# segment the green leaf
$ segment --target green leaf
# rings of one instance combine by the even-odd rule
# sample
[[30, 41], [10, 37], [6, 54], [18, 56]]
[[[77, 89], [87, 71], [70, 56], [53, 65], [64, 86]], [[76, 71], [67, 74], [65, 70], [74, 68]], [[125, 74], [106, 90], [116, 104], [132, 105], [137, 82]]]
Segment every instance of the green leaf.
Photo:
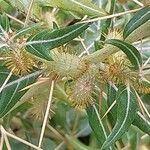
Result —
[[129, 85], [124, 89], [123, 89], [119, 95], [118, 99], [117, 100], [118, 107], [117, 108], [117, 120], [115, 125], [110, 134], [104, 143], [102, 147], [102, 149], [106, 149], [113, 144], [118, 140], [120, 139], [122, 135], [126, 132], [132, 123], [135, 117], [136, 113], [136, 107], [137, 107], [136, 103], [136, 99], [131, 90]]
[[[0, 87], [2, 85], [8, 76], [10, 72], [7, 68], [8, 67], [6, 67], [2, 65], [0, 65]], [[18, 78], [14, 75], [11, 75], [11, 76], [8, 82], [6, 83], [8, 83], [13, 80]]]
[[12, 13], [13, 10], [14, 12], [14, 8], [9, 4], [10, 3], [5, 1], [7, 0], [0, 0], [0, 11], [3, 12], [10, 13], [8, 14]]
[[[107, 138], [107, 134], [105, 130], [104, 126], [102, 122], [99, 114], [97, 109], [95, 105], [88, 107], [86, 110], [88, 116], [89, 122], [90, 125], [98, 141], [100, 146], [102, 146], [102, 145], [106, 139]], [[111, 149], [110, 147], [109, 149]]]
[[[22, 104], [18, 105], [19, 106], [15, 105], [15, 108], [14, 106], [12, 110], [11, 108], [11, 115], [12, 117], [17, 115], [18, 112], [23, 113], [27, 111], [28, 111], [29, 107], [30, 109], [32, 105], [29, 101], [24, 102], [26, 101], [23, 101]], [[21, 120], [26, 120], [27, 119], [23, 119]], [[21, 117], [19, 118], [21, 119]], [[21, 102], [21, 99], [20, 100]], [[29, 99], [28, 98], [28, 100], [29, 100]], [[28, 119], [28, 121], [29, 121], [29, 120]], [[27, 122], [27, 124], [28, 124], [28, 123]]]
[[133, 125], [137, 126], [139, 129], [146, 133], [150, 135], [150, 121], [147, 119], [138, 111], [135, 118], [133, 122]]
[[63, 128], [63, 131], [64, 129], [66, 133], [68, 129], [67, 117], [67, 113], [69, 110], [69, 106], [65, 104], [63, 100], [62, 102], [61, 100], [57, 102], [57, 109], [55, 110], [55, 114], [53, 120], [55, 121], [53, 122], [59, 125], [59, 126]]
[[[117, 91], [114, 86], [116, 86], [112, 84], [114, 83], [109, 83], [108, 86], [108, 94], [107, 98], [108, 96], [107, 101], [108, 107], [111, 107], [114, 103], [116, 101], [116, 97]], [[117, 119], [117, 108], [116, 103], [111, 109], [109, 114], [108, 112], [108, 116], [111, 121], [112, 125], [114, 126], [115, 123]]]
[[24, 76], [18, 79], [8, 83], [3, 89], [1, 93], [0, 94], [0, 118], [7, 114], [20, 99], [25, 93], [27, 90], [20, 91], [20, 90], [33, 83], [34, 83], [37, 78], [41, 73], [41, 71], [36, 71], [38, 72], [35, 72], [31, 74]]
[[26, 47], [27, 51], [41, 58], [45, 59], [49, 61], [53, 60], [52, 59], [50, 55], [50, 50], [54, 48], [58, 47], [72, 40], [78, 36], [85, 30], [90, 26], [87, 24], [74, 24], [76, 25], [69, 26], [65, 28], [61, 29], [54, 30], [52, 31], [48, 30], [48, 29], [41, 32], [32, 36], [27, 40]]
[[139, 141], [139, 137], [137, 131], [136, 131], [132, 129], [130, 130], [129, 130], [128, 134], [128, 138], [130, 145], [130, 149], [133, 150], [137, 150], [137, 148]]
[[119, 50], [122, 50], [127, 56], [134, 68], [135, 69], [137, 70], [141, 67], [142, 63], [142, 59], [141, 55], [137, 49], [133, 46], [123, 41], [116, 39], [109, 39], [111, 40], [107, 40], [106, 43], [106, 44], [110, 44], [115, 46], [119, 48], [121, 49]]
[[[2, 29], [5, 31], [8, 32], [10, 28], [9, 20], [8, 17], [4, 14], [3, 15], [0, 15], [0, 26], [2, 26], [0, 27], [0, 33]], [[1, 28], [3, 28], [1, 29]], [[2, 32], [3, 32], [3, 31]]]
[[[54, 143], [56, 142], [51, 139], [47, 137], [48, 138], [44, 137], [43, 140], [42, 145], [42, 149], [45, 150], [53, 150], [57, 148], [58, 144]], [[32, 137], [30, 142], [34, 144], [34, 145], [38, 145], [39, 141], [37, 137], [33, 138]], [[31, 135], [30, 133], [29, 136]], [[27, 149], [29, 150], [29, 148]], [[18, 150], [18, 149], [17, 148], [17, 150]]]
[[29, 26], [23, 28], [17, 31], [14, 37], [12, 38], [19, 38], [19, 37], [27, 34], [34, 31], [35, 30], [39, 29], [40, 27], [41, 29], [41, 25], [38, 23], [34, 23], [36, 24], [33, 24]]
[[90, 2], [92, 1], [88, 0], [46, 0], [42, 2], [42, 0], [38, 0], [45, 6], [47, 6], [56, 7], [70, 11], [73, 11], [84, 15], [93, 16], [105, 16], [107, 13], [102, 9]]
[[150, 6], [149, 8], [148, 6], [138, 11], [131, 19], [127, 24], [124, 29], [123, 36], [125, 40], [131, 33], [132, 33], [141, 26], [146, 23], [150, 20]]
[[[108, 19], [104, 21], [101, 22], [101, 33], [100, 42], [98, 48], [95, 50], [98, 50], [102, 48], [104, 44], [104, 42], [106, 38], [107, 35], [112, 23], [112, 18]], [[112, 15], [114, 13], [116, 4], [116, 0], [110, 0], [112, 1], [108, 1], [108, 5], [110, 5], [109, 14]]]

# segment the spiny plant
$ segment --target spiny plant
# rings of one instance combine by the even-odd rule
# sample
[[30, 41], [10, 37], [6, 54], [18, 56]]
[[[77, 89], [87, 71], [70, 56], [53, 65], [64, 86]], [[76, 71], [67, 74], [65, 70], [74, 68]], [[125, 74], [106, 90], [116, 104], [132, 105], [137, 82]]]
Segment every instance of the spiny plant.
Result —
[[[150, 53], [143, 50], [145, 46], [149, 44], [150, 30], [150, 8], [147, 1], [142, 2], [138, 1], [129, 2], [120, 0], [102, 1], [78, 0], [58, 0], [18, 1], [2, 0], [0, 3], [6, 7], [0, 6], [0, 90], [0, 96], [1, 140], [0, 149], [17, 149], [22, 148], [27, 149], [31, 147], [35, 149], [70, 149], [93, 150], [100, 149], [104, 150], [113, 149], [149, 149], [150, 143], [150, 115], [149, 111], [150, 77]], [[120, 12], [129, 8], [127, 7], [137, 8], [132, 10]]]

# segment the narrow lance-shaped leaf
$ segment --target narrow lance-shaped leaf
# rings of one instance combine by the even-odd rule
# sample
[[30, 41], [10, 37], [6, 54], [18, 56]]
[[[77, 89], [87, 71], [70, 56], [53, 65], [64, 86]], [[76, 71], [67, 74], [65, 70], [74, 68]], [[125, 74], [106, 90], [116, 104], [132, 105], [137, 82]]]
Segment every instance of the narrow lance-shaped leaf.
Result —
[[8, 17], [4, 14], [2, 15], [0, 15], [0, 27], [1, 25], [0, 31], [0, 33], [2, 29], [3, 30], [7, 32], [9, 31], [10, 27], [9, 21]]
[[[98, 41], [97, 45], [98, 43], [97, 50], [98, 50], [102, 48], [104, 44], [104, 42], [106, 38], [107, 35], [112, 23], [112, 18], [106, 20], [102, 21], [101, 22], [101, 31], [100, 44]], [[110, 6], [109, 13], [111, 15], [114, 13], [116, 4], [116, 0], [110, 0], [112, 1], [108, 1], [108, 5], [110, 5], [109, 8]]]
[[139, 129], [146, 133], [150, 135], [150, 121], [148, 120], [138, 111], [135, 118], [133, 122], [133, 125], [137, 126]]
[[98, 7], [92, 3], [91, 2], [90, 0], [46, 0], [42, 2], [43, 1], [39, 0], [40, 1], [42, 5], [47, 6], [56, 7], [64, 9], [70, 11], [74, 11], [78, 13], [90, 16], [103, 16], [107, 14], [104, 10]]
[[125, 53], [133, 66], [134, 69], [137, 70], [141, 67], [142, 63], [142, 58], [140, 52], [133, 46], [132, 45], [120, 40], [116, 39], [109, 39], [111, 40], [107, 40], [106, 43], [106, 44], [110, 44], [115, 46], [117, 47]]
[[29, 26], [23, 28], [17, 31], [13, 38], [19, 38], [19, 37], [34, 31], [35, 30], [39, 29], [40, 27], [41, 29], [41, 25], [38, 23], [34, 23], [36, 24], [33, 24]]
[[[90, 125], [98, 141], [100, 146], [102, 146], [102, 145], [106, 139], [107, 138], [107, 134], [105, 130], [104, 126], [102, 122], [96, 107], [95, 105], [88, 107], [86, 110], [89, 120]], [[113, 148], [108, 148], [111, 149]]]
[[113, 144], [118, 140], [120, 139], [122, 135], [126, 132], [132, 123], [135, 118], [137, 104], [136, 106], [136, 100], [134, 95], [131, 90], [129, 85], [124, 89], [123, 89], [119, 96], [117, 100], [118, 107], [117, 108], [117, 120], [115, 125], [110, 134], [104, 143], [102, 147], [102, 149], [106, 149]]
[[[112, 18], [108, 19], [104, 22], [103, 21], [102, 23], [102, 29], [104, 32], [103, 33], [107, 34], [108, 32], [108, 30], [112, 22]], [[116, 5], [116, 0], [110, 0], [112, 1], [108, 1], [108, 5], [111, 5], [108, 7], [110, 7], [109, 11], [109, 15], [112, 15], [114, 13]], [[104, 26], [103, 24], [104, 23]], [[105, 28], [105, 29], [104, 30], [104, 28]], [[102, 34], [102, 36], [103, 36], [103, 35]]]
[[48, 29], [41, 32], [32, 36], [27, 40], [26, 47], [27, 51], [41, 58], [45, 59], [49, 61], [53, 60], [52, 59], [50, 55], [50, 50], [54, 48], [58, 47], [72, 40], [78, 36], [90, 26], [87, 24], [74, 24], [76, 25], [69, 26], [62, 29], [53, 30], [53, 31], [48, 30]]
[[35, 72], [31, 74], [24, 76], [7, 84], [6, 85], [0, 94], [0, 118], [7, 114], [12, 108], [20, 99], [25, 93], [28, 90], [19, 91], [22, 89], [31, 84], [35, 82], [35, 78], [36, 80], [37, 78], [41, 73], [41, 71], [36, 71], [38, 72]]
[[[128, 36], [134, 32], [143, 25], [149, 22], [149, 30], [150, 28], [150, 7], [148, 6], [138, 11], [131, 19], [127, 24], [124, 29], [123, 36], [125, 40]], [[148, 30], [145, 32], [149, 33]], [[139, 35], [140, 37], [140, 33], [139, 31]]]
[[[10, 14], [14, 11], [14, 8], [10, 5], [8, 1], [6, 3], [6, 0], [0, 0], [0, 8], [1, 12], [6, 12]], [[11, 0], [11, 1], [12, 1], [13, 0]]]
[[[0, 65], [0, 88], [4, 82], [10, 73], [11, 72], [7, 69], [8, 68], [2, 65]], [[17, 76], [13, 75], [11, 75], [11, 76], [7, 83], [8, 83], [13, 80], [17, 79]]]
[[117, 104], [114, 104], [116, 100], [116, 96], [117, 90], [116, 88], [118, 88], [114, 86], [116, 85], [112, 85], [114, 84], [110, 82], [109, 84], [108, 82], [108, 93], [107, 98], [108, 96], [107, 101], [108, 107], [112, 107], [110, 111], [110, 113], [108, 113], [108, 116], [111, 121], [112, 125], [114, 126], [117, 119]]

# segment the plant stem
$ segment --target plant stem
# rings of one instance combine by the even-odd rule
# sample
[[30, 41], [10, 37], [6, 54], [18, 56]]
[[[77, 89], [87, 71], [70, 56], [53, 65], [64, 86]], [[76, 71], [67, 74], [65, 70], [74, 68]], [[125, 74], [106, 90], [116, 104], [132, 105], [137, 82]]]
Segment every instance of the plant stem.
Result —
[[34, 0], [31, 0], [29, 8], [27, 14], [24, 25], [25, 28], [27, 26], [30, 18], [31, 13]]
[[133, 13], [138, 11], [142, 8], [137, 8], [139, 9], [135, 9], [123, 12], [114, 14], [112, 15], [105, 16], [103, 17], [99, 17], [92, 19], [87, 20], [79, 22], [80, 23], [88, 23], [97, 21], [102, 20], [108, 19], [112, 18], [117, 17], [131, 13]]
[[142, 7], [144, 7], [144, 4], [140, 2], [137, 0], [133, 0], [135, 3]]
[[53, 80], [52, 80], [51, 84], [50, 95], [49, 93], [49, 98], [46, 110], [44, 119], [41, 131], [39, 142], [38, 147], [40, 148], [42, 144], [43, 139], [46, 126], [48, 118], [50, 107], [51, 105], [53, 92], [54, 86], [55, 81]]
[[12, 134], [11, 134], [8, 132], [1, 126], [1, 130], [4, 135], [5, 133], [5, 135], [10, 137], [22, 143], [24, 143], [24, 144], [29, 146], [33, 148], [38, 150], [42, 150], [42, 149], [34, 145], [33, 144], [26, 141]]
[[4, 140], [6, 144], [7, 149], [10, 150], [11, 150], [11, 147], [7, 136], [5, 132], [5, 128], [4, 130], [3, 126], [1, 126], [1, 134], [3, 134]]
[[15, 21], [23, 25], [25, 25], [23, 24], [25, 23], [20, 20], [14, 17], [9, 14], [6, 13], [6, 16]]
[[57, 130], [50, 125], [47, 125], [48, 128], [61, 140], [64, 141], [65, 139]]
[[4, 135], [1, 131], [1, 135], [0, 144], [0, 150], [4, 149], [3, 148], [4, 140]]

